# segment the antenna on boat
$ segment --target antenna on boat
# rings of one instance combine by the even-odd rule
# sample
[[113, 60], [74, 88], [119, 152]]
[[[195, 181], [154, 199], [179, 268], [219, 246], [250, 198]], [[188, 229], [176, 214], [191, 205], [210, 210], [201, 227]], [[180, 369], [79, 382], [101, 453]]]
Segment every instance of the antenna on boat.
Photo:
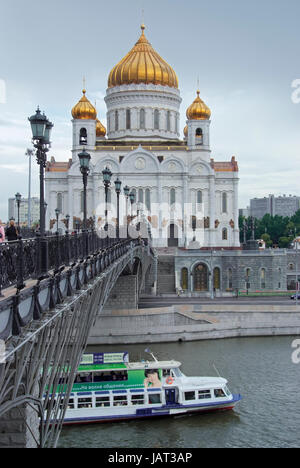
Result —
[[152, 352], [149, 348], [147, 348], [143, 351], [146, 353], [150, 354], [155, 362], [159, 362], [158, 361]]
[[213, 366], [218, 376], [221, 378], [221, 376], [219, 372], [214, 363], [213, 362]]

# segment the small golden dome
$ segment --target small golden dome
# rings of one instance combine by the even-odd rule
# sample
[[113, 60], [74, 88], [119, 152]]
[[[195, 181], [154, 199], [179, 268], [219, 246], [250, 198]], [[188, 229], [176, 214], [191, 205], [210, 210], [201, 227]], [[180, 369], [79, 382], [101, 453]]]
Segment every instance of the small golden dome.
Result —
[[188, 136], [188, 127], [187, 124], [184, 128], [183, 132], [185, 137], [187, 138]]
[[106, 129], [102, 124], [98, 118], [96, 120], [96, 136], [99, 137], [105, 137], [106, 133]]
[[82, 89], [83, 95], [79, 102], [73, 107], [72, 111], [72, 115], [74, 119], [76, 119], [95, 120], [97, 116], [97, 112], [95, 108], [86, 97], [85, 95], [87, 90], [83, 89], [83, 91]]
[[109, 75], [108, 84], [109, 88], [125, 84], [140, 83], [160, 85], [178, 88], [178, 79], [176, 74], [172, 67], [160, 57], [160, 56], [153, 48], [144, 35], [145, 26], [141, 25], [142, 33], [139, 39], [135, 45], [131, 50], [111, 71]]
[[209, 120], [211, 115], [211, 112], [208, 106], [204, 103], [200, 97], [200, 92], [198, 89], [197, 93], [197, 97], [194, 101], [191, 106], [189, 106], [186, 112], [187, 119], [190, 120]]

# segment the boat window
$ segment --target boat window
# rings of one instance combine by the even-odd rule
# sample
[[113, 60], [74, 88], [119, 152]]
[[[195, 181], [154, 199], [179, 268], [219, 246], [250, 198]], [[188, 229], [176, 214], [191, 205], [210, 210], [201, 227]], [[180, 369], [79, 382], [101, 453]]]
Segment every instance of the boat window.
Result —
[[161, 403], [161, 394], [157, 393], [159, 394], [150, 394], [149, 397], [149, 404], [154, 404]]
[[167, 377], [170, 376], [171, 371], [169, 370], [171, 369], [163, 369], [163, 377]]
[[96, 407], [105, 407], [110, 406], [110, 400], [109, 396], [105, 397], [96, 397]]
[[189, 392], [185, 392], [185, 400], [188, 401], [195, 400], [196, 396], [195, 398], [195, 392], [193, 391]]
[[175, 368], [174, 370], [173, 368], [173, 373], [174, 373], [176, 377], [181, 377], [182, 375], [182, 374], [179, 368]]
[[137, 394], [135, 395], [131, 395], [131, 401], [132, 405], [143, 405], [144, 403], [144, 394]]
[[118, 396], [114, 396], [113, 401], [113, 406], [126, 406], [127, 404], [127, 395], [120, 395]]
[[78, 398], [78, 409], [81, 408], [91, 408], [92, 406], [92, 398]]
[[93, 380], [94, 382], [111, 381], [127, 381], [128, 379], [128, 375], [127, 371], [111, 371], [107, 372], [95, 372], [93, 375]]
[[88, 382], [92, 382], [92, 374], [90, 373], [80, 373], [82, 374], [77, 374], [75, 381], [75, 383], [80, 383], [84, 382], [84, 383]]
[[218, 398], [222, 398], [226, 396], [223, 390], [221, 389], [215, 389], [214, 392], [215, 397]]
[[201, 390], [203, 391], [198, 391], [198, 398], [201, 399], [209, 399], [211, 398], [211, 394], [210, 390]]
[[231, 393], [227, 386], [226, 386], [224, 390], [225, 390], [226, 395], [229, 396], [231, 395]]
[[68, 402], [67, 408], [70, 409], [74, 409], [75, 407], [74, 403], [74, 399], [72, 398], [70, 398]]

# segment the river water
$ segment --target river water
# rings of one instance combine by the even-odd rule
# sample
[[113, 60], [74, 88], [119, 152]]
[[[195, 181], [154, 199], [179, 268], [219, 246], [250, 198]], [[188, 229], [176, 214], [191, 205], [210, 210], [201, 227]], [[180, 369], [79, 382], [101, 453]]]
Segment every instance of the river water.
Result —
[[[96, 425], [64, 428], [59, 441], [59, 447], [128, 448], [176, 448], [277, 447], [294, 448], [300, 446], [300, 364], [293, 364], [291, 356], [293, 351], [292, 344], [295, 337], [273, 337], [269, 338], [242, 338], [194, 342], [153, 344], [151, 349], [159, 360], [174, 359], [182, 362], [182, 371], [188, 376], [215, 376], [214, 363], [221, 375], [227, 379], [232, 393], [242, 393], [243, 399], [233, 412], [202, 414], [153, 420], [143, 420], [120, 423], [108, 423]], [[131, 361], [147, 358], [143, 351], [148, 345], [136, 345], [132, 346], [104, 346], [99, 349], [91, 348], [87, 351], [129, 351]]]

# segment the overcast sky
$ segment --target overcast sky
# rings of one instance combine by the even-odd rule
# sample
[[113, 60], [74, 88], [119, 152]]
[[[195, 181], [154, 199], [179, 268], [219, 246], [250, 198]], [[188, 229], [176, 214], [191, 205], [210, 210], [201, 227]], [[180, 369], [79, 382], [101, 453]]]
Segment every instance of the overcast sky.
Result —
[[[104, 99], [109, 71], [132, 47], [139, 37], [143, 7], [146, 36], [156, 50], [176, 71], [183, 100], [181, 108], [181, 130], [185, 124], [185, 111], [195, 97], [198, 75], [202, 98], [212, 110], [211, 139], [212, 157], [217, 161], [227, 161], [235, 154], [240, 167], [240, 207], [245, 207], [251, 197], [285, 193], [299, 195], [300, 129], [300, 105], [292, 101], [292, 83], [300, 77], [300, 0], [211, 0], [207, 2], [199, 0], [112, 0], [53, 0], [46, 2], [39, 0], [1, 0], [0, 61], [0, 219], [7, 220], [7, 199], [19, 191], [22, 195], [27, 196], [28, 161], [25, 156], [26, 147], [30, 147], [31, 134], [27, 118], [34, 113], [38, 104], [55, 125], [52, 134], [52, 148], [50, 154], [58, 160], [67, 160], [71, 155], [71, 109], [81, 97], [82, 79], [85, 75], [88, 98], [93, 102], [97, 99], [98, 118], [106, 125], [106, 108]], [[38, 167], [34, 161], [33, 182], [33, 194], [38, 195]]]

